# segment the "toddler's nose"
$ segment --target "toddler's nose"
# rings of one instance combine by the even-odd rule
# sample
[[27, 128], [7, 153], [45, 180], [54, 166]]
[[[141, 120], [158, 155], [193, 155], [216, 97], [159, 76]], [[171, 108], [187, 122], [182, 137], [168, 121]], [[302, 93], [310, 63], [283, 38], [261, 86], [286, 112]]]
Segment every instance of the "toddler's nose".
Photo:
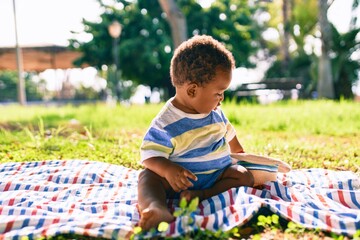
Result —
[[221, 103], [224, 99], [224, 93], [222, 93], [220, 97], [220, 101]]

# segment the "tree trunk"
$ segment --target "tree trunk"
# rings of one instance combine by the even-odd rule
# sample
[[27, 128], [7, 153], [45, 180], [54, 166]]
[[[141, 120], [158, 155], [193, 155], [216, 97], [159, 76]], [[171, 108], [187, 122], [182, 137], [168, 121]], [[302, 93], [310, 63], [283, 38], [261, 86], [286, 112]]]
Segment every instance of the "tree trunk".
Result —
[[318, 82], [317, 89], [319, 98], [325, 98], [334, 99], [335, 96], [334, 89], [332, 73], [331, 60], [329, 56], [330, 48], [331, 48], [332, 36], [331, 32], [332, 30], [329, 22], [327, 17], [327, 13], [328, 7], [327, 0], [319, 0], [318, 4], [319, 8], [319, 21], [321, 36], [321, 56], [319, 60], [318, 77]]
[[283, 42], [282, 47], [283, 59], [282, 63], [283, 71], [287, 76], [289, 71], [289, 69], [288, 68], [290, 59], [289, 48], [290, 31], [291, 31], [290, 27], [289, 14], [289, 5], [288, 0], [283, 0], [282, 6], [283, 24]]
[[15, 0], [13, 0], [13, 9], [15, 26], [15, 30], [16, 50], [16, 57], [18, 76], [18, 81], [17, 85], [18, 93], [18, 100], [21, 106], [22, 104], [23, 106], [27, 104], [26, 95], [26, 87], [24, 78], [23, 73], [23, 65], [22, 54], [21, 49], [18, 42], [18, 35], [17, 24], [16, 5]]
[[175, 0], [158, 0], [160, 5], [162, 9], [166, 14], [167, 16], [167, 20], [169, 23], [171, 28], [171, 32], [174, 46], [174, 49], [178, 46], [184, 41], [187, 40], [187, 29], [186, 20], [183, 14], [176, 4]]

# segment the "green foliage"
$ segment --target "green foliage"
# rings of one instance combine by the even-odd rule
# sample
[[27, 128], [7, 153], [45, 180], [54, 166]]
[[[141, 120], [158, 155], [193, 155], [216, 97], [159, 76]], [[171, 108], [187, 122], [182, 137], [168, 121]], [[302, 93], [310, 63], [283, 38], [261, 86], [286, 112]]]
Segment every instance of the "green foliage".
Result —
[[[0, 102], [16, 102], [17, 100], [17, 88], [18, 76], [16, 71], [0, 71]], [[37, 91], [37, 87], [35, 83], [31, 80], [32, 74], [30, 73], [26, 73], [25, 76], [25, 87], [27, 100], [39, 100], [42, 98], [41, 94]]]
[[[312, 92], [316, 91], [318, 75], [318, 56], [314, 55], [314, 50], [304, 50], [306, 37], [319, 38], [316, 33], [316, 28], [318, 21], [318, 1], [314, 0], [294, 0], [291, 5], [289, 20], [290, 29], [292, 39], [297, 46], [291, 53], [291, 58], [287, 68], [283, 68], [284, 57], [280, 51], [283, 37], [282, 32], [278, 27], [280, 23], [284, 24], [280, 16], [282, 16], [282, 1], [278, 0], [268, 5], [268, 11], [272, 17], [267, 25], [277, 30], [280, 36], [280, 41], [275, 43], [271, 41], [265, 43], [265, 47], [267, 47], [271, 55], [276, 56], [276, 60], [266, 74], [266, 78], [279, 77], [299, 77], [303, 79], [303, 93], [302, 97], [310, 98]], [[352, 85], [359, 77], [360, 62], [350, 56], [359, 49], [360, 43], [356, 37], [360, 30], [354, 26], [348, 33], [340, 34], [335, 27], [331, 24], [332, 37], [330, 45], [331, 53], [331, 59], [334, 89], [335, 89], [335, 98], [339, 99], [343, 98], [348, 99], [353, 99]], [[354, 1], [354, 10], [358, 5], [358, 1]]]
[[[84, 20], [85, 31], [94, 37], [90, 42], [84, 43], [74, 39], [69, 40], [71, 47], [83, 53], [82, 57], [75, 62], [79, 65], [86, 63], [101, 69], [104, 64], [110, 66], [113, 62], [112, 45], [113, 40], [106, 29], [113, 20], [119, 21], [123, 26], [122, 32], [118, 43], [119, 49], [118, 53], [122, 79], [130, 79], [138, 84], [146, 84], [152, 87], [157, 87], [167, 89], [170, 97], [174, 91], [169, 78], [170, 61], [174, 50], [169, 23], [167, 21], [158, 2], [145, 0], [133, 1], [122, 0], [116, 1], [118, 6], [122, 4], [123, 8], [116, 8], [112, 5], [108, 5], [99, 0], [105, 10], [101, 17], [102, 21], [94, 23]], [[251, 66], [249, 58], [260, 45], [256, 43], [260, 37], [256, 21], [252, 18], [257, 6], [249, 6], [246, 0], [237, 1], [233, 0], [222, 1], [218, 0], [208, 9], [203, 9], [195, 0], [182, 0], [176, 2], [185, 16], [187, 23], [188, 37], [197, 34], [208, 34], [221, 41], [233, 52], [238, 66]]]
[[305, 232], [306, 230], [307, 229], [303, 226], [299, 224], [297, 224], [293, 222], [289, 222], [287, 226], [287, 229], [285, 229], [285, 233], [294, 233], [301, 234]]
[[[280, 223], [280, 218], [277, 214], [273, 214], [267, 216], [259, 215], [257, 221], [254, 225], [254, 229], [258, 229], [252, 239], [264, 239], [264, 235], [267, 240], [271, 235], [271, 239], [306, 239], [310, 237], [312, 239], [323, 239], [326, 234], [318, 229], [307, 229], [303, 226], [294, 222], [288, 222], [286, 226]], [[332, 239], [345, 239], [344, 236], [335, 234], [334, 233], [330, 233]]]
[[253, 19], [254, 14], [259, 7], [258, 5], [249, 5], [247, 0], [229, 0], [215, 1], [208, 9], [203, 9], [198, 6], [189, 6], [189, 1], [184, 0], [179, 2], [179, 5], [187, 17], [188, 25], [188, 33], [190, 37], [195, 33], [210, 35], [224, 43], [227, 48], [232, 52], [236, 61], [236, 66], [251, 67], [254, 65], [249, 60], [250, 56], [254, 55], [260, 44], [261, 34], [259, 26]]
[[[349, 99], [353, 99], [352, 86], [357, 80], [359, 76], [358, 70], [360, 69], [360, 62], [352, 58], [351, 55], [360, 48], [360, 42], [355, 38], [360, 31], [360, 28], [352, 30], [346, 33], [342, 34], [339, 33], [333, 25], [332, 27], [333, 44], [331, 45], [332, 55], [331, 61], [334, 85], [337, 100], [341, 98]], [[266, 73], [266, 78], [279, 77], [298, 77], [303, 79], [303, 97], [310, 98], [312, 92], [316, 90], [318, 74], [318, 58], [313, 54], [308, 55], [302, 50], [293, 53], [292, 58], [289, 64], [289, 68], [285, 71], [282, 69], [281, 60], [276, 60]]]
[[18, 77], [15, 71], [5, 71], [4, 72], [0, 72], [0, 101], [16, 101], [17, 93], [17, 81]]
[[184, 198], [183, 197], [180, 201], [179, 206], [181, 208], [177, 210], [172, 214], [176, 217], [182, 216], [187, 218], [188, 219], [186, 223], [185, 221], [185, 225], [189, 225], [193, 224], [194, 220], [192, 213], [196, 211], [199, 203], [199, 198], [195, 198], [190, 201], [190, 203], [187, 203], [187, 200]]
[[[332, 35], [332, 40], [331, 49], [332, 53], [331, 58], [332, 73], [335, 92], [335, 99], [339, 100], [343, 98], [344, 99], [353, 99], [352, 86], [358, 79], [359, 76], [360, 62], [352, 58], [353, 53], [360, 49], [360, 41], [356, 37], [360, 31], [360, 28], [350, 30], [349, 32], [341, 34], [337, 30], [333, 25], [331, 25]], [[310, 68], [313, 83], [316, 87], [318, 75], [318, 59], [314, 59], [313, 64], [311, 70]]]
[[334, 83], [336, 99], [340, 99], [342, 97], [348, 99], [353, 99], [352, 86], [359, 78], [360, 62], [352, 57], [353, 53], [354, 53], [360, 49], [360, 40], [356, 38], [360, 32], [360, 28], [350, 30], [349, 32], [341, 34], [337, 31], [333, 25], [332, 29], [333, 41], [332, 49], [336, 55], [332, 59], [332, 66]]
[[303, 51], [294, 55], [288, 65], [288, 69], [284, 70], [282, 64], [282, 60], [276, 60], [268, 70], [266, 73], [266, 79], [287, 77], [292, 78], [297, 78], [302, 84], [301, 94], [301, 98], [311, 98], [312, 92], [316, 90], [315, 77], [312, 72], [314, 70], [315, 64], [317, 60], [316, 56], [314, 54], [308, 55]]
[[304, 51], [305, 40], [308, 35], [313, 35], [316, 31], [316, 27], [318, 19], [318, 2], [315, 0], [295, 0], [293, 11], [292, 10], [291, 22], [292, 30], [296, 26], [298, 30], [291, 31], [292, 36], [297, 45], [299, 52]]
[[270, 216], [266, 216], [260, 215], [258, 218], [257, 226], [259, 226], [263, 228], [278, 229], [281, 227], [279, 223], [279, 216], [274, 214]]
[[357, 232], [353, 235], [353, 239], [360, 239], [360, 230], [356, 231]]

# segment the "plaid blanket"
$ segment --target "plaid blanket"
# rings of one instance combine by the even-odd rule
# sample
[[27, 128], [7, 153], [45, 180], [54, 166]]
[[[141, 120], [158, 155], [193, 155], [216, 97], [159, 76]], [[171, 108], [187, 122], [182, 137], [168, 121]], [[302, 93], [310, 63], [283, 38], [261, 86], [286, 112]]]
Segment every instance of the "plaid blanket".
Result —
[[[112, 239], [127, 238], [132, 234], [132, 230], [139, 220], [139, 213], [137, 209], [137, 179], [139, 171], [116, 165], [93, 161], [81, 160], [64, 160], [52, 161], [9, 163], [0, 164], [0, 239], [20, 239], [25, 236], [30, 239], [54, 236], [60, 234], [75, 234]], [[321, 169], [294, 170], [285, 174], [279, 174], [276, 182], [267, 182], [263, 190], [247, 187], [235, 188], [201, 202], [193, 216], [195, 220], [192, 225], [184, 224], [188, 217], [179, 217], [171, 224], [165, 233], [150, 233], [154, 235], [178, 236], [195, 229], [204, 228], [214, 230], [229, 230], [235, 226], [244, 224], [257, 214], [261, 208], [265, 208], [288, 220], [291, 220], [308, 228], [316, 228], [350, 236], [360, 229], [360, 178], [350, 171], [333, 171]], [[169, 201], [169, 207], [173, 210], [177, 209], [177, 201]]]

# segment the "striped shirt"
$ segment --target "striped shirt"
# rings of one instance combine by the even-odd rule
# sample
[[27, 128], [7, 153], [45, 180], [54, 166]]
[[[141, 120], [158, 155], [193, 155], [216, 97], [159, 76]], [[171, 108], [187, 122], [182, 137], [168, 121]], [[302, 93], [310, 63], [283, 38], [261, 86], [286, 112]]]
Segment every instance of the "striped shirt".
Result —
[[210, 174], [231, 164], [230, 151], [228, 143], [236, 134], [235, 130], [219, 107], [208, 114], [189, 114], [182, 111], [173, 106], [170, 99], [154, 119], [151, 124], [143, 140], [140, 151], [141, 155], [141, 162], [152, 157], [164, 157], [182, 166], [195, 174]]

